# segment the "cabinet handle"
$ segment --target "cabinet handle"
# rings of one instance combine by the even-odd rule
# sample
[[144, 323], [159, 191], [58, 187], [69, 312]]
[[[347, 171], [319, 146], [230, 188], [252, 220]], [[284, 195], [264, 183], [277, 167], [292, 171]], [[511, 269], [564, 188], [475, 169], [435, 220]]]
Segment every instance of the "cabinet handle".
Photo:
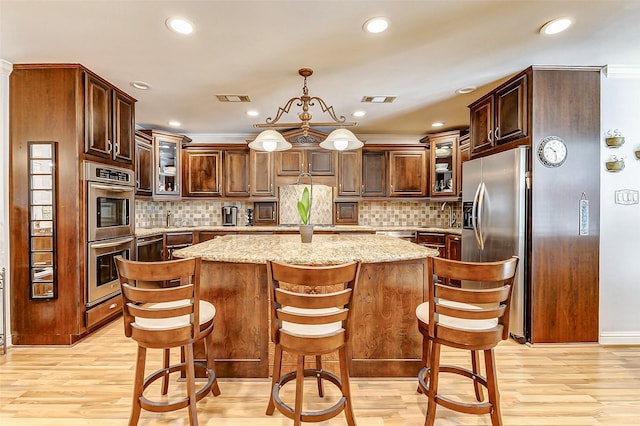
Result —
[[115, 157], [116, 157], [120, 155], [120, 144], [121, 143], [117, 142], [115, 144], [115, 150], [114, 148], [115, 153]]
[[342, 189], [342, 185], [340, 182], [339, 186], [339, 190], [341, 193]]
[[490, 129], [488, 132], [488, 141], [491, 142], [493, 141], [492, 137], [492, 133]]
[[499, 138], [499, 130], [497, 127], [494, 132], [495, 141], [496, 140], [500, 139]]
[[362, 184], [361, 187], [362, 192], [364, 192], [365, 186], [364, 188], [364, 184]]
[[109, 307], [108, 309], [111, 310], [116, 308], [117, 306], [117, 304], [116, 303], [112, 303]]
[[110, 139], [107, 139], [107, 152], [111, 152], [113, 148], [113, 145]]
[[311, 170], [311, 163], [308, 163], [308, 167], [307, 171], [310, 172], [311, 172], [312, 168]]

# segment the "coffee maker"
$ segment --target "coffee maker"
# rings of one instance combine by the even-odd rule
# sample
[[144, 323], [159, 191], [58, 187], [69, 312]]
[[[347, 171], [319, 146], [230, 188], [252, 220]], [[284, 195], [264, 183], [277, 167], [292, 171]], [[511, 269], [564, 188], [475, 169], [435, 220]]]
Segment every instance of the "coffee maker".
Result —
[[237, 206], [222, 206], [222, 222], [223, 226], [237, 226]]

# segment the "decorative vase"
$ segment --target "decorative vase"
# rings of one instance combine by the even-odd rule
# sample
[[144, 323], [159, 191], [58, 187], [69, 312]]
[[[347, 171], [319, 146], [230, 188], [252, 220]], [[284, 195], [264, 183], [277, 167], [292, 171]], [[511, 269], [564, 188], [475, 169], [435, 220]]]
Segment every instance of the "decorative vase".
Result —
[[313, 230], [313, 225], [300, 225], [299, 228], [302, 243], [310, 243], [312, 242]]

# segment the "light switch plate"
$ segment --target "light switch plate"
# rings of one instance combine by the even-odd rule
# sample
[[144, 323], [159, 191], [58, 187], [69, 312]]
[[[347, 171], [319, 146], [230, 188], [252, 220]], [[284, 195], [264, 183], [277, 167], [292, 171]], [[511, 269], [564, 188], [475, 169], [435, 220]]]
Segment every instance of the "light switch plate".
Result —
[[615, 190], [615, 203], [624, 205], [639, 204], [640, 198], [639, 191], [635, 190], [627, 189], [621, 190]]

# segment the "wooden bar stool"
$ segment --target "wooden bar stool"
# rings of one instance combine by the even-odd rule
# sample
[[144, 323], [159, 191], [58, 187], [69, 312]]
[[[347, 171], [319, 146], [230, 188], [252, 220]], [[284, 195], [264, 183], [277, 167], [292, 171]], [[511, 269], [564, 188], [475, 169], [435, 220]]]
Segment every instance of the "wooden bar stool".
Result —
[[[266, 414], [271, 416], [276, 408], [285, 416], [294, 420], [294, 425], [299, 426], [303, 422], [320, 422], [334, 417], [343, 410], [350, 426], [355, 424], [350, 391], [347, 352], [350, 334], [350, 317], [352, 296], [358, 279], [360, 264], [356, 262], [333, 266], [299, 266], [267, 261], [267, 271], [271, 301], [271, 335], [275, 348], [272, 390]], [[319, 411], [302, 411], [303, 399], [303, 385], [305, 377], [316, 377], [319, 395], [324, 397], [323, 380], [327, 380], [335, 385], [341, 392], [342, 396], [332, 407]], [[321, 356], [338, 350], [340, 370], [340, 377], [322, 369]], [[291, 407], [282, 401], [279, 389], [292, 380], [296, 381], [295, 408]], [[281, 375], [283, 351], [297, 355], [297, 367], [294, 371]], [[297, 286], [307, 286], [326, 289], [316, 294], [302, 293]], [[315, 356], [316, 369], [304, 369], [305, 356]]]
[[[129, 426], [137, 425], [142, 409], [154, 412], [166, 412], [188, 407], [190, 425], [198, 425], [196, 403], [210, 392], [216, 395], [220, 394], [215, 374], [211, 333], [214, 325], [215, 308], [210, 302], [199, 300], [199, 291], [201, 258], [193, 258], [160, 262], [141, 262], [131, 261], [118, 256], [115, 260], [120, 280], [123, 300], [123, 315], [125, 335], [138, 343], [132, 410]], [[173, 401], [165, 400], [159, 401], [151, 400], [144, 395], [145, 389], [157, 380], [162, 378], [161, 395], [167, 395], [169, 374], [177, 372], [186, 377], [186, 397]], [[145, 377], [146, 351], [150, 349], [163, 349], [163, 367]], [[194, 361], [193, 342], [204, 339], [207, 356], [206, 363]], [[169, 365], [170, 348], [182, 348], [184, 361], [173, 365]], [[196, 391], [195, 378], [195, 368], [205, 371], [207, 382]], [[172, 287], [154, 287], [149, 283], [156, 282], [163, 283], [179, 279], [179, 284]], [[146, 283], [143, 289], [135, 286], [138, 281]]]
[[[464, 262], [433, 257], [428, 260], [429, 270], [428, 300], [417, 307], [416, 312], [419, 330], [423, 336], [423, 366], [418, 375], [419, 391], [427, 395], [428, 402], [425, 426], [434, 425], [437, 404], [467, 414], [490, 414], [492, 425], [502, 425], [494, 352], [494, 347], [509, 336], [509, 314], [512, 290], [518, 263], [517, 257], [495, 262]], [[477, 402], [465, 402], [455, 401], [439, 393], [438, 385], [439, 373], [452, 373], [464, 376], [473, 381]], [[471, 351], [471, 370], [458, 366], [440, 364], [441, 345]], [[450, 287], [436, 282], [433, 278], [463, 280], [463, 288]], [[484, 354], [486, 376], [480, 375], [480, 351]], [[487, 388], [489, 402], [484, 402], [482, 387]], [[465, 282], [473, 281], [478, 283], [477, 288], [472, 283], [470, 288]]]

